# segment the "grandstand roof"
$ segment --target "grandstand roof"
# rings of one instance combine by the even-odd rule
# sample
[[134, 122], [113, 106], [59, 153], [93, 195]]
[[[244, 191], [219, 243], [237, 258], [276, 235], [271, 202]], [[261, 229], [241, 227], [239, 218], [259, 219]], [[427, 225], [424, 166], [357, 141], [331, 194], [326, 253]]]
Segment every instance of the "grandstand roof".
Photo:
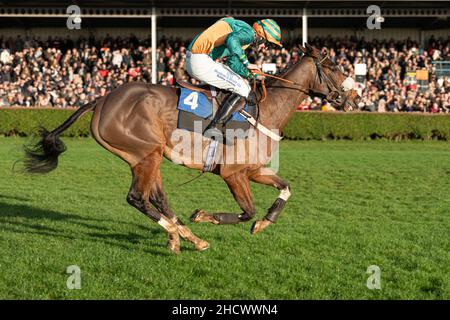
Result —
[[[191, 27], [201, 27], [209, 24], [221, 16], [230, 15], [241, 18], [254, 20], [255, 17], [275, 17], [288, 27], [298, 26], [303, 7], [308, 9], [309, 27], [355, 27], [364, 26], [367, 18], [366, 8], [372, 4], [379, 5], [386, 20], [383, 27], [417, 27], [425, 29], [434, 28], [450, 28], [450, 1], [439, 0], [429, 1], [346, 1], [335, 0], [319, 1], [307, 1], [285, 0], [272, 1], [264, 0], [198, 0], [194, 1], [178, 0], [136, 0], [132, 1], [116, 0], [92, 0], [88, 1], [46, 0], [0, 0], [0, 27], [10, 27], [11, 23], [20, 27], [41, 26], [59, 26], [67, 16], [65, 11], [69, 4], [78, 4], [82, 10], [83, 21], [90, 20], [94, 26], [113, 27], [131, 26], [142, 27], [148, 27], [148, 20], [139, 18], [148, 18], [151, 13], [152, 6], [157, 8], [159, 17], [158, 26], [165, 27], [183, 27], [187, 24]], [[55, 19], [44, 19], [51, 16]], [[189, 17], [197, 17], [188, 21]], [[101, 19], [106, 17], [111, 17], [111, 19]]]
[[44, 0], [40, 1], [32, 0], [1, 0], [0, 4], [3, 8], [8, 7], [23, 7], [36, 8], [43, 7], [64, 8], [72, 4], [76, 4], [81, 7], [92, 8], [150, 8], [153, 6], [160, 8], [305, 8], [365, 8], [369, 5], [378, 5], [383, 8], [411, 8], [412, 3], [414, 8], [449, 8], [450, 1], [444, 0], [422, 1], [407, 0], [397, 1], [365, 1], [317, 0], [304, 1], [290, 0], [217, 0], [213, 1], [209, 0], [197, 0], [193, 1], [177, 0], [135, 0], [131, 1], [117, 0], [94, 0], [86, 1], [74, 0], [70, 1], [64, 0]]

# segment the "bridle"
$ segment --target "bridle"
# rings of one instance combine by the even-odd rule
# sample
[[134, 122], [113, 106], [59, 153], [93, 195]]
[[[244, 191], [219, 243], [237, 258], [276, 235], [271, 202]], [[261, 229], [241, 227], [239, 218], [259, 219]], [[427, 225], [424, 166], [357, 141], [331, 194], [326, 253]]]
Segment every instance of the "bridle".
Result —
[[[320, 83], [325, 82], [328, 90], [328, 94], [318, 93], [313, 93], [314, 96], [318, 96], [323, 97], [329, 102], [339, 107], [344, 107], [346, 103], [349, 98], [349, 94], [345, 92], [350, 90], [342, 85], [347, 79], [343, 80], [339, 85], [335, 80], [335, 79], [326, 74], [323, 69], [324, 67], [323, 63], [329, 58], [328, 51], [319, 61], [316, 57], [311, 57], [313, 60], [316, 67], [316, 76], [315, 81], [313, 87], [314, 87], [316, 83], [318, 78]], [[329, 66], [334, 72], [339, 67], [335, 65], [331, 65], [333, 66]]]
[[[307, 55], [313, 59], [316, 71], [314, 83], [308, 88], [306, 88], [301, 84], [295, 81], [257, 71], [253, 71], [253, 73], [267, 77], [273, 78], [289, 84], [294, 85], [295, 89], [304, 93], [309, 96], [318, 96], [323, 98], [332, 104], [339, 107], [344, 107], [349, 98], [353, 96], [355, 93], [342, 85], [348, 78], [338, 85], [335, 80], [326, 74], [323, 69], [325, 60], [329, 57], [328, 52], [320, 59], [311, 55]], [[328, 90], [328, 94], [313, 91], [312, 88], [314, 88], [318, 80], [321, 83], [325, 82]], [[263, 79], [261, 83], [263, 90], [263, 96], [260, 102], [264, 101], [266, 97], [266, 89]], [[332, 66], [333, 70], [337, 68], [337, 66]], [[256, 81], [253, 85], [256, 86]], [[345, 92], [350, 91], [350, 94]]]

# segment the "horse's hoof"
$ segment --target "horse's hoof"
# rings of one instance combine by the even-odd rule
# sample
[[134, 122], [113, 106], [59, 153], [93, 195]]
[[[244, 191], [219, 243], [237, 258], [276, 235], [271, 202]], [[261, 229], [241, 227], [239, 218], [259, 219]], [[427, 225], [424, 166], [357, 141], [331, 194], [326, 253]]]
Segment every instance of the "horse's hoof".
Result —
[[168, 247], [172, 252], [178, 255], [180, 252], [180, 239], [178, 233], [179, 232], [175, 232], [171, 234], [169, 234]]
[[195, 244], [195, 249], [199, 251], [204, 251], [208, 249], [209, 249], [209, 243], [203, 240], [201, 240], [201, 241]]
[[197, 222], [197, 217], [198, 219], [199, 214], [201, 211], [201, 209], [197, 209], [191, 214], [190, 219], [190, 221], [193, 222]]
[[201, 209], [197, 209], [197, 211], [196, 209], [192, 215], [191, 214], [190, 221], [195, 223], [204, 222], [203, 217], [204, 219], [205, 212]]
[[268, 220], [257, 220], [259, 221], [255, 221], [252, 225], [250, 231], [251, 234], [254, 235], [260, 232], [270, 225], [272, 222]]
[[168, 244], [168, 249], [169, 247], [170, 251], [177, 255], [180, 254], [180, 245], [174, 244], [170, 242]]

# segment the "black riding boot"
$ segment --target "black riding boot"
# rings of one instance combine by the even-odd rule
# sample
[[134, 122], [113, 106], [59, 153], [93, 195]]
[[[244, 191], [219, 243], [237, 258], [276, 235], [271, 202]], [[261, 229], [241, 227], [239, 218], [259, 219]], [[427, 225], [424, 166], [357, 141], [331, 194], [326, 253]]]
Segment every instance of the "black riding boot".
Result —
[[235, 107], [238, 101], [240, 100], [241, 96], [235, 93], [232, 93], [219, 109], [212, 120], [209, 125], [205, 128], [204, 133], [205, 136], [210, 138], [217, 135], [221, 135], [221, 133], [217, 128], [217, 124], [224, 124], [230, 117], [236, 108]]

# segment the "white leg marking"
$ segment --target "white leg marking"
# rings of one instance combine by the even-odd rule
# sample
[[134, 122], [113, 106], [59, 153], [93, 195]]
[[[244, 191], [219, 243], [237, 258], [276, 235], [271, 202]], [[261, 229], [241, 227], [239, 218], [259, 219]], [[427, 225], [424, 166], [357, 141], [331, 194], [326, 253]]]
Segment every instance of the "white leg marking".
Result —
[[280, 193], [279, 198], [285, 200], [283, 201], [287, 201], [291, 194], [289, 188], [290, 187], [285, 187], [287, 188], [282, 189]]
[[172, 222], [167, 218], [163, 216], [162, 216], [158, 222], [158, 224], [162, 226], [165, 230], [169, 232], [173, 232], [174, 226], [173, 222]]

